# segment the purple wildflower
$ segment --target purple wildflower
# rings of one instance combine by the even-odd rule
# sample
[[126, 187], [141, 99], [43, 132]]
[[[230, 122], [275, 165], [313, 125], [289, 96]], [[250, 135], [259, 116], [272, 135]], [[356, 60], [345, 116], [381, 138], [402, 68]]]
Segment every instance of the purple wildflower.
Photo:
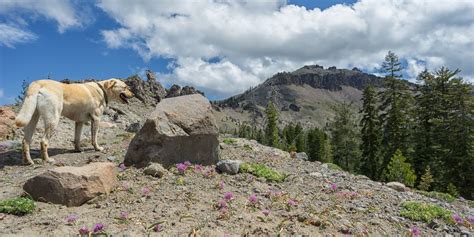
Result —
[[147, 187], [143, 187], [141, 191], [142, 192], [142, 196], [144, 197], [148, 197], [150, 194], [150, 189]]
[[415, 226], [413, 226], [410, 230], [411, 235], [414, 237], [419, 237], [420, 235], [421, 234], [419, 229]]
[[126, 169], [126, 165], [125, 167], [124, 163], [120, 163], [118, 169], [119, 167], [119, 171], [121, 171], [121, 172], [125, 170]]
[[163, 229], [162, 225], [158, 224], [156, 224], [154, 228], [154, 231], [157, 232], [161, 232]]
[[227, 204], [226, 200], [219, 200], [218, 203], [218, 207], [219, 209], [223, 209], [228, 207]]
[[81, 235], [85, 235], [89, 234], [90, 230], [89, 232], [89, 229], [85, 226], [81, 227], [79, 230], [79, 234]]
[[258, 197], [254, 194], [253, 194], [249, 196], [249, 199], [248, 199], [251, 204], [256, 204], [258, 201]]
[[231, 192], [226, 192], [224, 195], [224, 199], [228, 201], [232, 200], [234, 197], [233, 193]]
[[453, 214], [452, 217], [452, 218], [456, 223], [460, 224], [464, 223], [464, 221], [462, 217], [457, 214]]
[[336, 191], [338, 187], [337, 188], [337, 184], [333, 183], [330, 184], [330, 188], [332, 191]]
[[470, 223], [470, 224], [474, 225], [474, 215], [469, 215], [467, 218]]
[[224, 181], [221, 180], [219, 183], [219, 187], [221, 190], [224, 189], [225, 185]]
[[93, 233], [98, 233], [102, 231], [104, 229], [104, 225], [100, 223], [96, 223], [98, 224], [95, 224], [93, 229]]
[[128, 219], [128, 213], [127, 212], [121, 211], [119, 217], [121, 220], [125, 220]]
[[184, 164], [185, 165], [188, 167], [192, 165], [190, 161], [185, 161]]
[[290, 199], [287, 201], [287, 205], [291, 207], [292, 206], [296, 206], [297, 204], [296, 200], [292, 199]]
[[73, 214], [71, 214], [67, 216], [66, 219], [67, 224], [72, 224], [76, 222], [77, 218], [77, 216]]
[[271, 213], [270, 210], [266, 209], [262, 211], [263, 215], [267, 216]]
[[180, 163], [176, 164], [176, 165], [178, 172], [183, 173], [185, 172], [188, 167], [188, 166], [182, 163]]
[[198, 164], [197, 163], [194, 167], [194, 171], [197, 172], [202, 172], [204, 168], [202, 165]]

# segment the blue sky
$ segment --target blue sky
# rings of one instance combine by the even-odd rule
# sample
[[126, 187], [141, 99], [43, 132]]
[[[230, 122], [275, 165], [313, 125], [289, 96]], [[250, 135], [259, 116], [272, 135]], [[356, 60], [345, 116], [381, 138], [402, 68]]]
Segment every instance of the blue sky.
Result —
[[[158, 73], [158, 79], [167, 87], [174, 83], [182, 85], [193, 85], [204, 91], [212, 99], [227, 97], [257, 84], [278, 71], [290, 71], [312, 62], [327, 66], [350, 67], [355, 66], [372, 72], [388, 50], [395, 50], [407, 63], [406, 77], [412, 77], [425, 67], [432, 68], [442, 65], [461, 67], [467, 78], [472, 78], [473, 34], [458, 35], [456, 40], [448, 37], [452, 29], [473, 29], [473, 18], [468, 16], [439, 24], [442, 16], [456, 15], [474, 9], [468, 1], [456, 1], [448, 6], [420, 12], [419, 22], [401, 20], [396, 17], [401, 7], [409, 13], [411, 8], [419, 8], [419, 2], [400, 7], [395, 1], [383, 0], [349, 1], [291, 0], [284, 2], [277, 0], [260, 4], [184, 3], [180, 5], [172, 2], [159, 3], [155, 1], [137, 3], [130, 1], [111, 2], [107, 0], [92, 1], [40, 0], [20, 0], [13, 3], [0, 1], [0, 104], [13, 103], [21, 88], [22, 80], [31, 81], [50, 77], [55, 80], [70, 79], [76, 80], [89, 78], [104, 79], [115, 77], [124, 78], [134, 74], [143, 75], [144, 69], [150, 69]], [[398, 34], [414, 34], [407, 38], [387, 34], [377, 22], [391, 22], [376, 12], [384, 8], [384, 14], [391, 15], [395, 21], [386, 25], [388, 29], [404, 24], [412, 28]], [[449, 49], [459, 53], [454, 56], [443, 53], [443, 47], [434, 49], [434, 45], [449, 44]], [[440, 27], [437, 33], [419, 27], [428, 23]], [[218, 11], [205, 11], [213, 8], [221, 10], [226, 14], [221, 16]], [[431, 41], [431, 45], [415, 43], [422, 40]]]

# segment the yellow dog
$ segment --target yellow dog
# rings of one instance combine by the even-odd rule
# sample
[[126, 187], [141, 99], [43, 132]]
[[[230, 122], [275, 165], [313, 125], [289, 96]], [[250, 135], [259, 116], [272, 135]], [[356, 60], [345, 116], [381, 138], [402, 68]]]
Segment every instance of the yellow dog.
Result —
[[39, 118], [42, 118], [44, 125], [44, 133], [41, 140], [41, 155], [44, 161], [49, 162], [55, 161], [49, 157], [47, 150], [49, 141], [59, 121], [61, 115], [75, 121], [75, 131], [74, 144], [76, 150], [81, 150], [80, 143], [82, 128], [85, 122], [91, 121], [91, 130], [92, 144], [96, 151], [101, 151], [104, 149], [98, 145], [97, 140], [100, 118], [109, 101], [118, 101], [124, 103], [128, 103], [128, 99], [134, 96], [133, 94], [125, 83], [117, 79], [111, 79], [103, 81], [83, 83], [81, 84], [67, 84], [51, 80], [39, 80], [34, 82], [28, 87], [22, 107], [16, 118], [16, 125], [19, 127], [27, 126], [24, 128], [23, 151], [23, 161], [28, 164], [33, 164], [30, 154], [30, 144], [38, 122]]

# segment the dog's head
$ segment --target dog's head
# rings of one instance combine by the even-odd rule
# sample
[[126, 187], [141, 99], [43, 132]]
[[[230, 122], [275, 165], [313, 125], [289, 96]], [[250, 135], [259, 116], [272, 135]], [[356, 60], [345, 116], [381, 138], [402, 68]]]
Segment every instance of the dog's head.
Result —
[[110, 79], [105, 81], [103, 85], [106, 91], [107, 89], [108, 95], [112, 100], [119, 101], [123, 103], [127, 103], [128, 105], [128, 99], [132, 98], [134, 95], [130, 90], [130, 89], [123, 81], [116, 79]]

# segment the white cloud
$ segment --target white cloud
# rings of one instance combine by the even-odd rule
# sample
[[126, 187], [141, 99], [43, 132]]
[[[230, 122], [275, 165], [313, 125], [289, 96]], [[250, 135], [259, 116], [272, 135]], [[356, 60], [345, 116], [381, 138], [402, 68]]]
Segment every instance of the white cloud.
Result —
[[78, 27], [82, 27], [92, 21], [91, 12], [91, 8], [86, 4], [81, 6], [73, 4], [70, 0], [0, 0], [0, 14], [3, 22], [0, 22], [0, 43], [9, 47], [14, 47], [15, 44], [34, 40], [38, 37], [28, 29], [28, 24], [40, 17], [56, 22], [59, 33], [62, 33], [71, 28]]
[[[105, 41], [110, 48], [132, 48], [146, 60], [155, 57], [173, 58], [175, 62], [172, 73], [165, 76], [169, 80], [174, 80], [178, 83], [189, 83], [227, 95], [244, 90], [260, 82], [276, 72], [284, 70], [293, 70], [307, 63], [315, 63], [327, 66], [348, 67], [355, 66], [370, 70], [378, 67], [388, 50], [392, 50], [409, 62], [407, 74], [416, 73], [420, 62], [424, 62], [428, 70], [443, 65], [453, 68], [463, 68], [463, 76], [474, 79], [474, 4], [471, 0], [439, 1], [422, 0], [418, 1], [396, 0], [362, 0], [352, 5], [336, 5], [324, 10], [317, 9], [309, 10], [303, 7], [288, 5], [281, 1], [229, 1], [193, 1], [184, 3], [180, 1], [149, 1], [101, 0], [97, 5], [121, 25], [119, 28], [102, 32]], [[221, 58], [220, 62], [208, 62], [214, 58]]]
[[[79, 14], [75, 10], [73, 4], [68, 0], [2, 0], [0, 3], [0, 14], [5, 15], [9, 15], [12, 17], [17, 17], [21, 13], [28, 13], [32, 18], [31, 13], [35, 14], [40, 15], [48, 19], [56, 21], [58, 25], [58, 31], [62, 33], [67, 29], [73, 27], [81, 26], [82, 24]], [[23, 20], [25, 19], [19, 18]]]
[[37, 36], [31, 32], [25, 31], [14, 26], [9, 25], [1, 23], [0, 24], [0, 46], [2, 45], [13, 48], [16, 43], [22, 43], [34, 40], [38, 37]]

